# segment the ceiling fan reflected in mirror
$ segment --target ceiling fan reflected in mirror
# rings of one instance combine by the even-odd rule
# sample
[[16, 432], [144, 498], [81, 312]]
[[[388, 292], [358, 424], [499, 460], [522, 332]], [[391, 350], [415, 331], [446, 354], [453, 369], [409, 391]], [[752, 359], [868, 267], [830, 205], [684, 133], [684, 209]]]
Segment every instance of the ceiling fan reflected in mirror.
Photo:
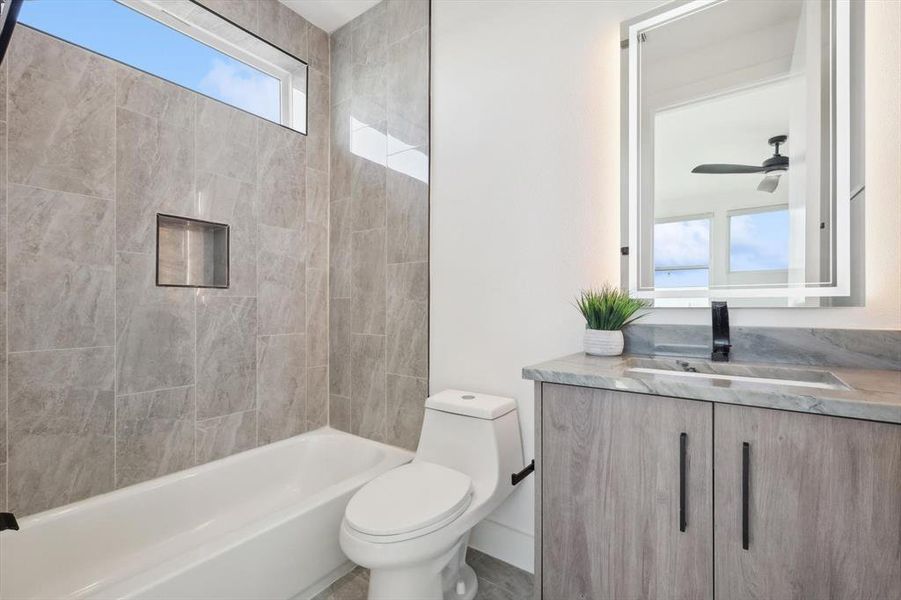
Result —
[[773, 155], [764, 161], [761, 166], [729, 164], [703, 164], [692, 169], [691, 173], [708, 174], [740, 174], [763, 173], [766, 175], [757, 187], [758, 191], [773, 193], [777, 188], [781, 175], [787, 171], [789, 166], [789, 158], [779, 153], [780, 146], [787, 141], [787, 135], [780, 135], [769, 138], [768, 143], [775, 148]]

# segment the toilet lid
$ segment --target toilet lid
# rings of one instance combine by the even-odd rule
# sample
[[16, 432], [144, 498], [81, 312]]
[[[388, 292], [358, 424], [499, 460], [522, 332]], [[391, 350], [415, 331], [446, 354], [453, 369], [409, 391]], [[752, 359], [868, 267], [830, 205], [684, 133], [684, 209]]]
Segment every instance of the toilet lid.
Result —
[[423, 529], [451, 516], [457, 517], [470, 502], [472, 486], [470, 477], [458, 471], [433, 463], [418, 461], [395, 468], [374, 479], [362, 487], [349, 502], [345, 514], [346, 521], [354, 530], [371, 535], [396, 535]]

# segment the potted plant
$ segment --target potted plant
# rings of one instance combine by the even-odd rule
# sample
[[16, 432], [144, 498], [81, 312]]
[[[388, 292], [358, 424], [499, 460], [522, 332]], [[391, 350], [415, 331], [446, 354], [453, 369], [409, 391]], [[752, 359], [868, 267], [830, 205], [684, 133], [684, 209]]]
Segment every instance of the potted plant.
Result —
[[642, 316], [635, 313], [651, 306], [650, 301], [630, 297], [627, 292], [606, 283], [601, 289], [591, 289], [582, 290], [575, 304], [578, 309], [586, 320], [586, 329], [584, 339], [584, 350], [587, 354], [599, 356], [617, 356], [622, 354], [624, 343], [621, 329]]

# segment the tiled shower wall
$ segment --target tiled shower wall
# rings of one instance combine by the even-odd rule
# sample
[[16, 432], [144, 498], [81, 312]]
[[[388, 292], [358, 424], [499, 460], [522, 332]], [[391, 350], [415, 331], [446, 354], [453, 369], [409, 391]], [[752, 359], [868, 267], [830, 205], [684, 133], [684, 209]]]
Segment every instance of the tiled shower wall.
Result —
[[359, 435], [409, 448], [416, 448], [428, 387], [429, 69], [429, 2], [425, 0], [385, 0], [331, 35], [332, 122], [330, 232], [330, 425]]
[[[274, 0], [205, 0], [214, 10], [310, 63], [309, 137], [302, 135], [24, 27], [18, 27], [0, 73], [0, 162], [0, 336], [4, 388], [0, 394], [0, 504], [22, 516], [178, 470], [327, 424], [328, 413], [329, 36]], [[164, 212], [231, 224], [231, 287], [223, 291], [155, 287], [155, 213]]]

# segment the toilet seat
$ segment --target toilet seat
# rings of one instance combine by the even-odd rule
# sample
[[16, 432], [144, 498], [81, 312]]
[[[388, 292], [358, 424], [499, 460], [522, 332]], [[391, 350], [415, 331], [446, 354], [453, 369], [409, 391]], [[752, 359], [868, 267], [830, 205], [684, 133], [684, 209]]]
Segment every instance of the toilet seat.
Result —
[[417, 461], [391, 470], [367, 483], [356, 493], [347, 506], [345, 514], [345, 522], [356, 534], [378, 543], [390, 543], [418, 537], [442, 527], [460, 516], [470, 504], [472, 496], [472, 483], [470, 477], [458, 471], [436, 464], [423, 461]]

